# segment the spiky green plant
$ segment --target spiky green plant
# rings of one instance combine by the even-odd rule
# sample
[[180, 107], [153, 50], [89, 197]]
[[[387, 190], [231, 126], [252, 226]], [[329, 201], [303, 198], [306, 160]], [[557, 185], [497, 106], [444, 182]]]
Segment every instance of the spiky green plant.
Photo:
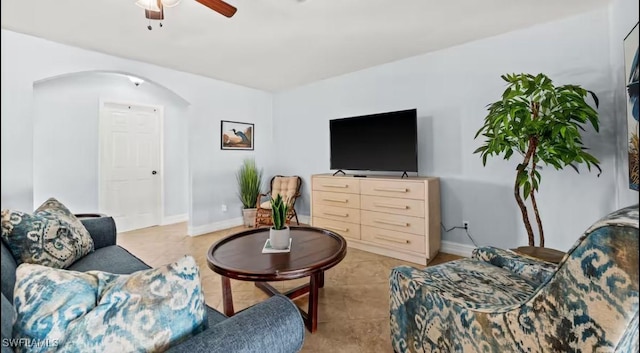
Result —
[[238, 191], [238, 195], [245, 209], [255, 208], [256, 206], [257, 198], [260, 193], [260, 187], [262, 180], [262, 170], [259, 170], [256, 165], [255, 160], [251, 159], [245, 159], [242, 165], [236, 175], [239, 189]]
[[272, 211], [273, 229], [280, 230], [286, 228], [286, 218], [288, 209], [288, 205], [279, 193], [274, 200], [273, 197], [270, 202]]
[[517, 203], [521, 210], [523, 221], [528, 234], [529, 245], [534, 246], [534, 234], [529, 219], [527, 208], [524, 202], [528, 197], [531, 201], [539, 233], [540, 246], [544, 248], [544, 234], [535, 196], [541, 180], [541, 176], [536, 167], [541, 163], [552, 166], [556, 169], [562, 169], [568, 165], [578, 172], [577, 164], [585, 164], [590, 171], [593, 166], [601, 172], [598, 159], [588, 152], [582, 141], [581, 131], [585, 130], [583, 126], [589, 124], [598, 132], [599, 120], [597, 112], [585, 101], [590, 94], [597, 108], [599, 100], [595, 94], [576, 85], [555, 86], [550, 78], [543, 74], [533, 75], [522, 73], [501, 76], [509, 84], [500, 100], [489, 105], [489, 112], [475, 137], [481, 135], [485, 137], [485, 143], [473, 153], [480, 153], [484, 166], [489, 156], [500, 155], [507, 161], [515, 153], [522, 157], [522, 162], [517, 165], [514, 192]]

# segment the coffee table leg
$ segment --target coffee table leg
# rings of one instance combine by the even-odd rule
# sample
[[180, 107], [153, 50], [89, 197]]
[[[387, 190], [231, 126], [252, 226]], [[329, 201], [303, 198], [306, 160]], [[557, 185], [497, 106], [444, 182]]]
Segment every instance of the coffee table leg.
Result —
[[233, 301], [230, 282], [229, 277], [221, 276], [222, 289], [223, 301], [223, 306], [224, 314], [229, 317], [233, 316], [234, 314]]
[[319, 271], [312, 274], [310, 280], [309, 300], [308, 307], [308, 316], [306, 322], [307, 329], [313, 334], [317, 329], [318, 303], [318, 290], [320, 286], [323, 275], [323, 271]]
[[320, 274], [319, 284], [319, 288], [324, 288], [324, 285], [325, 275], [324, 271], [321, 271]]

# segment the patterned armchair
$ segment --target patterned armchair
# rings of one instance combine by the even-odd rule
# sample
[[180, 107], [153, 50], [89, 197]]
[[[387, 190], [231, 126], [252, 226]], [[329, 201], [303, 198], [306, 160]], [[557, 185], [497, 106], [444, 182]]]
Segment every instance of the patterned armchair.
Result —
[[[277, 175], [272, 178], [270, 184], [271, 189], [269, 193], [265, 194], [259, 194], [256, 203], [257, 207], [256, 216], [255, 227], [266, 226], [273, 225], [270, 200], [280, 194], [283, 199], [288, 202], [288, 208], [286, 222], [288, 225], [294, 217], [297, 225], [299, 223], [295, 207], [296, 200], [300, 195], [300, 188], [303, 180], [298, 176], [285, 176]], [[266, 197], [270, 198], [265, 201], [261, 201]]]
[[392, 345], [396, 353], [416, 352], [638, 352], [638, 285], [639, 280], [638, 205], [614, 212], [589, 228], [558, 265], [518, 255], [510, 251], [491, 248], [477, 248], [472, 257], [420, 270], [404, 266], [393, 269], [390, 278], [390, 300]]

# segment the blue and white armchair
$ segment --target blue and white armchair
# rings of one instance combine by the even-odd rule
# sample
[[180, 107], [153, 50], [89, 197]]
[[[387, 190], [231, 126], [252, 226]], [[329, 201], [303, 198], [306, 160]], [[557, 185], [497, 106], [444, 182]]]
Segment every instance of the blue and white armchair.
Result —
[[639, 284], [638, 205], [612, 213], [589, 228], [558, 265], [518, 255], [510, 251], [493, 248], [478, 248], [471, 257], [420, 270], [404, 266], [395, 268], [390, 275], [390, 300], [392, 345], [396, 353], [451, 352], [622, 352], [638, 352], [638, 290]]

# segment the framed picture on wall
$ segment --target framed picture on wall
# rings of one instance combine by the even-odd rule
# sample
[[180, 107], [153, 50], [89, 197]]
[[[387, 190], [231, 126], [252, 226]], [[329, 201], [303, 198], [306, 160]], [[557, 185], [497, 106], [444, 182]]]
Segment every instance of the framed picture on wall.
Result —
[[239, 122], [221, 120], [221, 150], [254, 150], [254, 124]]
[[637, 23], [629, 34], [624, 38], [625, 79], [627, 104], [628, 147], [629, 169], [629, 188], [638, 191], [640, 179], [639, 144], [639, 138], [638, 133], [640, 96], [639, 79], [639, 30]]

